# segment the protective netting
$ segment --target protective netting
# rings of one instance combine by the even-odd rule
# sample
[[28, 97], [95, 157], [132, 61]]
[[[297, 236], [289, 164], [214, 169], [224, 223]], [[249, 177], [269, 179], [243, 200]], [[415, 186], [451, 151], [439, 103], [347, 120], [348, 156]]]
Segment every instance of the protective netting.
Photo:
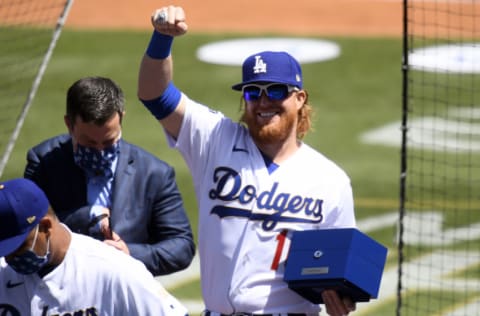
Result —
[[0, 0], [0, 144], [0, 177], [3, 171], [20, 129], [24, 118], [32, 101], [41, 78], [70, 7], [73, 1], [59, 0]]
[[480, 315], [480, 1], [404, 1], [404, 90], [401, 205], [399, 243], [399, 285], [397, 315], [435, 315], [439, 316]]

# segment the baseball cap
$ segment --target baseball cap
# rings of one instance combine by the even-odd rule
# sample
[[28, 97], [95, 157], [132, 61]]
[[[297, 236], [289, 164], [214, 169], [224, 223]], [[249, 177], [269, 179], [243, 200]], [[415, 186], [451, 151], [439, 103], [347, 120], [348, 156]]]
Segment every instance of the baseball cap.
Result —
[[263, 83], [267, 82], [288, 84], [302, 89], [302, 73], [300, 65], [296, 59], [286, 52], [263, 51], [250, 56], [243, 62], [242, 71], [243, 81], [232, 86], [232, 89], [237, 90], [241, 90], [243, 86], [252, 83]]
[[25, 240], [30, 231], [35, 227], [48, 211], [49, 203], [47, 198], [43, 191], [32, 181], [24, 178], [20, 178], [2, 182], [0, 182], [0, 257], [6, 256], [16, 250]]

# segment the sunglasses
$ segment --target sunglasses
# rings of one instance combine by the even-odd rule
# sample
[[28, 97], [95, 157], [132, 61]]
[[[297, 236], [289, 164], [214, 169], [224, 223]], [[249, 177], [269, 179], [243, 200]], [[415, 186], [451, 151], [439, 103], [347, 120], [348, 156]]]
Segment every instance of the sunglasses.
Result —
[[242, 89], [243, 96], [246, 101], [255, 101], [260, 99], [263, 92], [271, 100], [278, 101], [283, 100], [288, 97], [291, 92], [300, 90], [297, 87], [284, 84], [272, 83], [264, 85], [255, 84], [245, 85]]

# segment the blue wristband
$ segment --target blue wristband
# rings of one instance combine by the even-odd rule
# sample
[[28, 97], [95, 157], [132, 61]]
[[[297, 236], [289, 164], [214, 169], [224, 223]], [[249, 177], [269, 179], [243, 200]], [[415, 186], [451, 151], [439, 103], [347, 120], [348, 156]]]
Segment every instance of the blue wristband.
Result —
[[162, 34], [154, 30], [150, 41], [146, 51], [146, 54], [150, 57], [154, 59], [163, 59], [167, 58], [170, 54], [173, 41], [173, 37], [169, 35]]
[[162, 95], [157, 98], [150, 100], [140, 100], [144, 105], [152, 114], [157, 120], [161, 120], [171, 114], [175, 110], [179, 103], [181, 98], [181, 93], [171, 80], [170, 82], [165, 90]]

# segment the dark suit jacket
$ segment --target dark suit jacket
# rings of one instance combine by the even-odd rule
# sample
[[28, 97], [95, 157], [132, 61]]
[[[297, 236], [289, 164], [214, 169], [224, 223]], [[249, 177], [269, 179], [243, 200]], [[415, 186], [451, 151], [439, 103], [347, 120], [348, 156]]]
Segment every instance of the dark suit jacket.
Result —
[[[168, 274], [186, 268], [192, 261], [195, 249], [191, 227], [184, 208], [182, 198], [178, 189], [173, 168], [146, 151], [121, 139], [120, 152], [113, 183], [111, 215], [111, 228], [127, 243], [131, 256], [142, 261], [154, 275]], [[87, 187], [85, 174], [74, 162], [72, 141], [69, 135], [61, 135], [42, 142], [27, 152], [27, 164], [24, 175], [38, 184], [45, 192], [59, 219], [67, 225], [72, 231], [87, 234], [90, 220], [90, 205], [87, 205]]]

